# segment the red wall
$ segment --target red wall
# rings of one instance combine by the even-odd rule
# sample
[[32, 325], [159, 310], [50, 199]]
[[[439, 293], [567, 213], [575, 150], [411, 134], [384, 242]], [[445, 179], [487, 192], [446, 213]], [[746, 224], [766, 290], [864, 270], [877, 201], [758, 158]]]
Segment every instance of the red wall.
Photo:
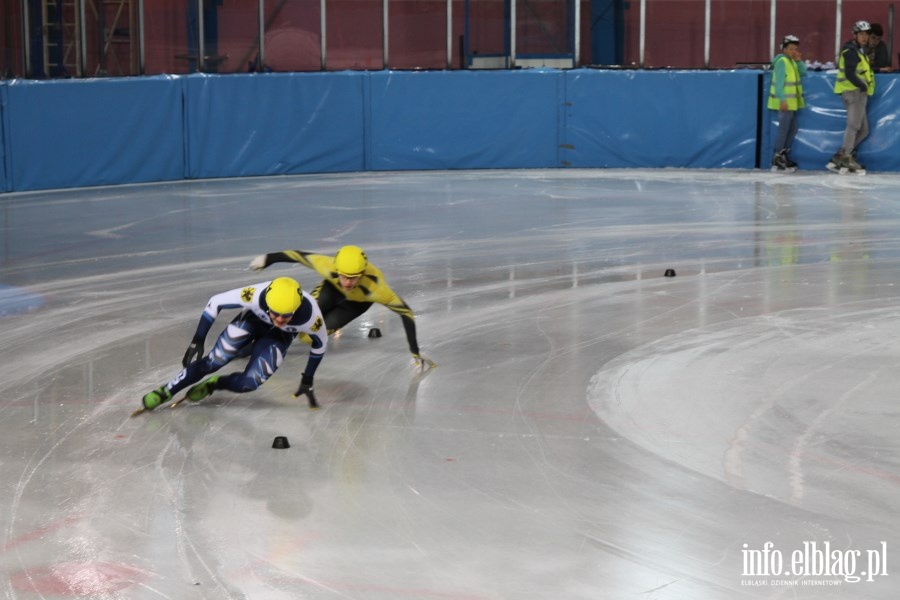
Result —
[[[704, 67], [704, 47], [705, 0], [647, 0], [644, 66], [693, 68]], [[770, 24], [771, 2], [767, 0], [714, 0], [711, 4], [709, 66], [713, 68], [732, 68], [740, 63], [767, 62], [771, 61]], [[776, 7], [776, 52], [780, 51], [780, 39], [788, 33], [801, 37], [801, 50], [805, 58], [825, 62], [835, 60], [836, 28], [836, 2], [817, 0], [779, 0]], [[853, 24], [857, 19], [881, 23], [885, 29], [885, 43], [889, 42], [887, 29], [890, 1], [844, 0], [840, 43], [850, 38]], [[628, 65], [639, 65], [640, 0], [631, 0], [625, 12], [624, 62]]]
[[[327, 70], [360, 69], [443, 69], [447, 62], [446, 0], [389, 0], [389, 64], [383, 62], [382, 2], [378, 0], [327, 0]], [[650, 68], [699, 68], [706, 67], [704, 53], [705, 0], [646, 0], [646, 29], [643, 66]], [[709, 66], [713, 68], [733, 68], [743, 63], [768, 63], [772, 57], [770, 34], [770, 0], [712, 0]], [[270, 0], [266, 1], [266, 65], [274, 71], [317, 71], [321, 68], [319, 0]], [[157, 0], [145, 3], [145, 61], [147, 74], [190, 72], [187, 9], [196, 5], [196, 0]], [[824, 62], [834, 60], [836, 37], [835, 0], [778, 0], [775, 40], [789, 33], [800, 36], [803, 57]], [[258, 0], [225, 0], [218, 9], [218, 46], [206, 49], [218, 64], [218, 72], [246, 72], [257, 54]], [[518, 0], [517, 54], [537, 53], [558, 54], [566, 49], [566, 0]], [[483, 54], [501, 53], [504, 46], [504, 0], [470, 0], [469, 50]], [[0, 73], [22, 77], [20, 0], [2, 0], [5, 20], [0, 32], [3, 38]], [[853, 22], [862, 19], [888, 25], [890, 1], [844, 0], [840, 41], [848, 40]], [[641, 65], [639, 40], [641, 0], [625, 1], [622, 44], [625, 66]], [[108, 75], [138, 74], [132, 58], [136, 45], [112, 45], [107, 63]], [[451, 68], [460, 68], [460, 39], [465, 30], [464, 0], [453, 0]], [[581, 0], [581, 64], [591, 64], [591, 0]], [[88, 76], [97, 73], [97, 25], [88, 23]]]

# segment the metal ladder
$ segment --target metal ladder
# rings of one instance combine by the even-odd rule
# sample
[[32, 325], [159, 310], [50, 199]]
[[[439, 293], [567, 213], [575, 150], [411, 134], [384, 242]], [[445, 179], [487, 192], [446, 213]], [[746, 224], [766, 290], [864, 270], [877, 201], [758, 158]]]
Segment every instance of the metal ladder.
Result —
[[[118, 76], [139, 75], [136, 0], [42, 0], [42, 14], [43, 62], [44, 74], [49, 77]], [[80, 43], [82, 36], [86, 43]]]
[[98, 0], [99, 11], [95, 6], [94, 0], [86, 0], [93, 10], [98, 24], [98, 29], [102, 29], [102, 50], [94, 75], [138, 75], [137, 18], [135, 0]]
[[80, 16], [74, 0], [43, 0], [41, 17], [43, 46], [43, 71], [45, 76], [52, 77], [81, 76], [80, 68], [78, 36]]

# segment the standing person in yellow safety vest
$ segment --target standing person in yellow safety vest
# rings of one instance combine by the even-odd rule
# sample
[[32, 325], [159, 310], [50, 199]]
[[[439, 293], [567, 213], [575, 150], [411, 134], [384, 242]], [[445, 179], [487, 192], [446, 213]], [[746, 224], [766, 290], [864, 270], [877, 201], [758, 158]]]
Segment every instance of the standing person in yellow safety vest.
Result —
[[834, 88], [835, 94], [840, 94], [847, 113], [847, 121], [842, 146], [827, 165], [829, 169], [844, 169], [854, 172], [864, 173], [864, 167], [856, 160], [856, 152], [860, 142], [868, 136], [869, 128], [866, 111], [869, 96], [873, 95], [875, 86], [874, 75], [866, 55], [871, 27], [867, 21], [857, 21], [853, 27], [853, 38], [845, 44], [839, 55], [837, 79]]
[[801, 78], [806, 75], [807, 70], [799, 49], [799, 37], [792, 35], [787, 35], [783, 38], [782, 53], [775, 56], [772, 62], [772, 77], [767, 108], [778, 111], [778, 126], [774, 147], [775, 152], [772, 161], [772, 170], [795, 170], [797, 165], [789, 156], [790, 147], [798, 131], [797, 111], [805, 106]]

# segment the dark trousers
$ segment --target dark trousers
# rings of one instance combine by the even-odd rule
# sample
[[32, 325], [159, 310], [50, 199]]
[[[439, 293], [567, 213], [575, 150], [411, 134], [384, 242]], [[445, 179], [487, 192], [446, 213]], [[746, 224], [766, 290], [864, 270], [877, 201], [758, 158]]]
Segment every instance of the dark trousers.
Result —
[[190, 364], [177, 375], [167, 386], [173, 395], [185, 388], [199, 381], [205, 376], [218, 370], [240, 355], [245, 348], [251, 347], [250, 357], [243, 372], [233, 373], [219, 379], [215, 388], [240, 393], [255, 390], [270, 377], [282, 364], [284, 357], [294, 338], [294, 334], [283, 331], [258, 319], [251, 311], [245, 311], [235, 317], [218, 338], [214, 347], [206, 356]]
[[775, 138], [774, 147], [775, 153], [785, 150], [789, 150], [798, 130], [797, 115], [797, 111], [779, 111], [779, 123]]
[[329, 334], [343, 327], [364, 313], [372, 306], [372, 302], [364, 302], [350, 301], [330, 281], [323, 281], [315, 289], [312, 294], [316, 299], [325, 320], [326, 328]]

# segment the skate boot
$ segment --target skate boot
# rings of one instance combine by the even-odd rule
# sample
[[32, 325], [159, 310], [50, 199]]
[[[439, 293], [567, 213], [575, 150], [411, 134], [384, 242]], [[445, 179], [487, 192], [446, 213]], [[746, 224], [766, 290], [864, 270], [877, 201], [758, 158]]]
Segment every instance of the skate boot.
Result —
[[826, 168], [831, 171], [839, 172], [842, 167], [843, 163], [843, 153], [839, 150], [831, 159], [826, 165]]
[[186, 394], [186, 399], [196, 402], [211, 395], [216, 388], [216, 384], [220, 376], [216, 375], [210, 377], [204, 381], [191, 387]]
[[188, 390], [185, 396], [171, 405], [171, 408], [175, 409], [186, 400], [193, 402], [197, 402], [211, 395], [215, 389], [217, 389], [216, 385], [220, 376], [216, 375], [208, 378], [204, 381], [193, 386]]
[[786, 157], [786, 153], [785, 149], [775, 153], [772, 160], [772, 171], [788, 171], [789, 168]]
[[135, 416], [144, 412], [153, 410], [160, 405], [171, 400], [172, 395], [166, 386], [162, 386], [142, 396], [142, 407], [134, 412], [131, 416]]
[[855, 157], [851, 154], [844, 154], [844, 165], [849, 171], [854, 172], [864, 172], [864, 168], [856, 161]]
[[858, 166], [855, 160], [853, 160], [850, 154], [842, 150], [835, 154], [830, 162], [826, 165], [829, 170], [844, 175], [854, 171], [854, 165]]
[[790, 169], [796, 170], [798, 168], [798, 164], [790, 158], [790, 149], [784, 149], [783, 153], [787, 167]]
[[866, 169], [866, 166], [858, 161], [857, 154], [857, 150], [853, 150], [851, 154], [852, 159], [859, 165], [859, 169], [856, 170], [859, 171], [863, 171], [863, 173]]

